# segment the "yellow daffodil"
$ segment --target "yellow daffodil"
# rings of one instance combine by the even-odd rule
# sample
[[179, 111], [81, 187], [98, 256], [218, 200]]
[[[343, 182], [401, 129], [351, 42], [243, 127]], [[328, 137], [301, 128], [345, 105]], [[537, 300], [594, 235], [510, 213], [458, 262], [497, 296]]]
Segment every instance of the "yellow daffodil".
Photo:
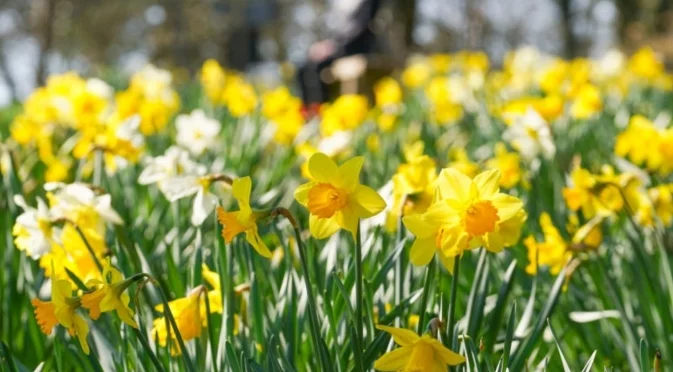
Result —
[[207, 97], [209, 98], [212, 103], [218, 104], [222, 104], [222, 93], [224, 89], [226, 81], [226, 75], [225, 71], [219, 63], [214, 59], [208, 59], [203, 64], [200, 73], [200, 80]]
[[321, 109], [321, 115], [320, 130], [322, 135], [326, 137], [331, 136], [340, 131], [349, 131], [358, 128], [364, 121], [369, 110], [367, 98], [361, 95], [355, 95], [351, 94], [339, 96], [332, 104], [325, 104]]
[[490, 170], [479, 174], [473, 179], [454, 169], [449, 168], [441, 171], [438, 180], [438, 200], [422, 215], [408, 216], [404, 218], [405, 225], [417, 238], [411, 248], [410, 257], [413, 264], [424, 265], [430, 261], [436, 251], [440, 252], [440, 258], [445, 265], [449, 266], [447, 260], [462, 254], [464, 250], [476, 248], [482, 246], [492, 252], [499, 252], [506, 247], [516, 243], [520, 235], [521, 227], [526, 217], [522, 203], [518, 198], [499, 192], [500, 174], [499, 170]]
[[434, 199], [435, 193], [435, 181], [437, 177], [436, 162], [427, 155], [423, 155], [415, 157], [407, 157], [407, 163], [401, 164], [396, 173], [392, 178], [393, 186], [393, 200], [392, 207], [387, 218], [387, 226], [390, 231], [395, 231], [401, 214], [405, 216], [425, 212], [431, 204]]
[[97, 288], [93, 292], [82, 295], [81, 302], [83, 308], [89, 309], [89, 314], [92, 320], [97, 320], [102, 312], [115, 311], [122, 320], [131, 327], [138, 328], [137, 324], [133, 318], [134, 312], [129, 307], [130, 297], [125, 291], [128, 287], [129, 283], [124, 281], [124, 278], [120, 271], [111, 265], [109, 259], [105, 261], [103, 273], [104, 282], [96, 279], [88, 281], [87, 286]]
[[36, 318], [43, 333], [49, 335], [56, 324], [59, 323], [67, 329], [69, 334], [77, 337], [84, 352], [89, 355], [89, 346], [87, 340], [87, 336], [89, 329], [87, 322], [81, 315], [77, 314], [77, 310], [81, 305], [80, 299], [76, 297], [71, 297], [72, 293], [72, 287], [69, 281], [65, 280], [57, 280], [52, 283], [51, 295], [53, 299], [49, 302], [44, 302], [34, 298], [32, 301]]
[[495, 147], [495, 156], [486, 162], [486, 166], [491, 169], [497, 169], [501, 172], [500, 186], [506, 189], [514, 188], [522, 179], [522, 170], [520, 165], [521, 159], [520, 155], [515, 152], [508, 152], [504, 144], [502, 143], [497, 143]]
[[[201, 307], [202, 303], [201, 299], [203, 290], [202, 288], [195, 288], [188, 296], [167, 302], [181, 336], [184, 341], [188, 341], [199, 337], [201, 333], [203, 320], [201, 314], [202, 312]], [[167, 346], [169, 332], [167, 325], [167, 319], [163, 317], [159, 317], [153, 321], [152, 338], [159, 340], [159, 344], [163, 347]], [[178, 343], [176, 333], [171, 327], [170, 331], [171, 343], [171, 355], [178, 355], [182, 352]], [[164, 305], [158, 305], [155, 307], [157, 311], [164, 312]]]
[[265, 214], [254, 210], [250, 208], [251, 178], [247, 176], [233, 181], [232, 188], [232, 193], [239, 205], [239, 210], [234, 212], [227, 212], [221, 207], [217, 207], [217, 215], [218, 219], [223, 226], [222, 235], [227, 243], [231, 242], [235, 236], [245, 232], [246, 239], [259, 254], [267, 258], [271, 258], [272, 254], [259, 235], [257, 227], [257, 220]]
[[421, 336], [410, 330], [377, 325], [377, 329], [382, 330], [392, 335], [393, 339], [400, 347], [385, 354], [376, 361], [375, 360], [374, 369], [382, 371], [425, 371], [430, 372], [447, 370], [447, 366], [453, 366], [461, 364], [465, 362], [465, 358], [447, 348], [440, 342], [428, 334]]
[[359, 175], [364, 161], [364, 157], [356, 157], [349, 160], [340, 166], [323, 153], [315, 153], [308, 161], [308, 169], [311, 177], [311, 181], [298, 187], [294, 195], [297, 202], [307, 208], [310, 213], [309, 224], [312, 235], [318, 239], [323, 239], [329, 237], [341, 228], [355, 235], [359, 219], [372, 217], [382, 211], [387, 204], [376, 191], [359, 183]]
[[540, 242], [536, 242], [535, 238], [531, 235], [524, 240], [524, 245], [526, 246], [528, 255], [528, 264], [526, 268], [526, 272], [531, 275], [537, 274], [537, 266], [548, 266], [552, 275], [558, 274], [571, 258], [572, 254], [568, 249], [568, 244], [563, 238], [552, 222], [549, 214], [543, 213], [540, 217], [539, 221], [544, 237], [544, 241]]

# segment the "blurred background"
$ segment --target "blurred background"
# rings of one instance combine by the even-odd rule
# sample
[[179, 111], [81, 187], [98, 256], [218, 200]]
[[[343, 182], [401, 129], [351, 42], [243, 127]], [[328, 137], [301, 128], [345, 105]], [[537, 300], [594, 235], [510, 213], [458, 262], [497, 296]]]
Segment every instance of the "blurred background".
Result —
[[334, 45], [321, 43], [344, 31], [344, 16], [366, 28], [376, 43], [367, 42], [362, 51], [379, 57], [387, 70], [393, 71], [403, 66], [407, 57], [415, 53], [452, 52], [463, 49], [485, 50], [495, 67], [501, 63], [508, 50], [530, 44], [543, 51], [566, 57], [599, 57], [612, 48], [619, 48], [628, 53], [644, 45], [649, 45], [662, 56], [670, 67], [673, 56], [673, 0], [322, 0], [126, 0], [0, 0], [0, 106], [23, 99], [50, 74], [74, 70], [86, 75], [125, 75], [150, 62], [173, 71], [177, 82], [196, 72], [206, 58], [214, 58], [227, 67], [246, 71], [253, 76], [275, 75], [285, 60], [298, 69], [314, 60], [319, 61], [334, 50]]

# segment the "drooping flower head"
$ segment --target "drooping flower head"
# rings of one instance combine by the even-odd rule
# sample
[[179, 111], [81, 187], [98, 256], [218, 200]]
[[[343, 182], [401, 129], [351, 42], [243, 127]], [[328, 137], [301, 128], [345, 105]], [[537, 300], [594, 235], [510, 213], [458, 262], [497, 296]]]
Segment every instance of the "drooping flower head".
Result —
[[446, 371], [448, 366], [453, 366], [461, 364], [465, 362], [465, 358], [447, 348], [440, 342], [428, 334], [421, 336], [410, 330], [377, 325], [377, 329], [385, 331], [392, 335], [394, 340], [400, 347], [385, 354], [374, 363], [374, 369], [382, 371], [408, 371], [412, 372], [429, 371]]
[[222, 235], [227, 243], [230, 243], [234, 237], [242, 233], [246, 233], [246, 239], [259, 254], [267, 258], [272, 256], [270, 251], [259, 235], [257, 227], [257, 220], [266, 213], [253, 211], [250, 205], [250, 197], [252, 185], [250, 177], [247, 176], [233, 181], [232, 188], [232, 193], [239, 205], [239, 210], [234, 212], [227, 212], [221, 207], [217, 207], [217, 214], [219, 222], [223, 225]]
[[111, 265], [109, 259], [104, 262], [103, 277], [104, 281], [93, 279], [88, 282], [86, 286], [98, 288], [92, 292], [83, 295], [81, 300], [83, 308], [89, 309], [90, 318], [96, 321], [102, 312], [115, 311], [123, 321], [131, 327], [138, 328], [137, 324], [133, 318], [134, 314], [133, 310], [129, 308], [130, 297], [125, 291], [129, 283], [125, 281], [121, 272]]
[[52, 288], [51, 292], [52, 300], [45, 302], [36, 298], [32, 300], [35, 315], [42, 332], [47, 335], [51, 334], [53, 328], [56, 324], [60, 324], [65, 327], [70, 335], [77, 337], [84, 352], [89, 355], [89, 346], [87, 340], [89, 329], [88, 325], [85, 319], [77, 313], [77, 309], [82, 305], [80, 299], [76, 297], [72, 297], [72, 286], [70, 282], [66, 280], [57, 280], [52, 283]]
[[356, 157], [349, 160], [340, 166], [323, 153], [316, 153], [308, 160], [308, 170], [312, 179], [311, 181], [298, 187], [294, 194], [297, 202], [307, 208], [310, 214], [309, 225], [312, 235], [318, 239], [323, 239], [330, 236], [340, 229], [344, 229], [355, 235], [359, 219], [368, 218], [380, 213], [385, 207], [386, 203], [376, 191], [359, 183], [359, 175], [364, 161], [364, 157]]

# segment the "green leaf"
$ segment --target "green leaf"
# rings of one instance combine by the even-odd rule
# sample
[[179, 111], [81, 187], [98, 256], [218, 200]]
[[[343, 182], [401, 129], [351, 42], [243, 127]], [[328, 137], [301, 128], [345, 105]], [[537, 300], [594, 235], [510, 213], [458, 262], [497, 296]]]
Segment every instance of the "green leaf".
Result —
[[640, 367], [642, 372], [649, 372], [650, 370], [650, 364], [649, 349], [647, 341], [645, 339], [641, 339], [640, 342]]
[[516, 312], [516, 302], [513, 302], [510, 313], [508, 323], [504, 345], [503, 353], [501, 361], [502, 361], [501, 366], [502, 364], [504, 370], [509, 366], [509, 360], [515, 326]]
[[550, 319], [547, 319], [547, 323], [550, 330], [560, 355], [564, 371], [565, 372], [572, 372], [568, 364], [564, 354], [558, 341], [558, 339], [549, 320]]

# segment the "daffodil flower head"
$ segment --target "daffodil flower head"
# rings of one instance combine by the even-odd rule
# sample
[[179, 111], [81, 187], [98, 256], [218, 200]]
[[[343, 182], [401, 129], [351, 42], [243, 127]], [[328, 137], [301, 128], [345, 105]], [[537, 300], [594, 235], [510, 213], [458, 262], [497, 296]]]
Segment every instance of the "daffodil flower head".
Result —
[[[202, 328], [202, 305], [201, 300], [203, 291], [203, 287], [200, 286], [191, 291], [186, 297], [167, 302], [181, 336], [184, 341], [188, 341], [196, 338], [200, 336]], [[176, 335], [173, 329], [168, 330], [166, 318], [160, 317], [153, 321], [152, 337], [159, 340], [159, 345], [166, 346], [168, 341], [169, 333], [171, 340], [171, 355], [177, 355], [181, 354]], [[158, 311], [165, 312], [164, 306], [161, 304], [154, 307]]]
[[497, 253], [505, 247], [516, 243], [520, 235], [520, 231], [526, 216], [523, 210], [523, 204], [518, 198], [499, 192], [500, 174], [499, 170], [490, 170], [481, 173], [472, 179], [455, 169], [449, 168], [441, 171], [438, 180], [437, 199], [424, 214], [407, 216], [403, 219], [404, 225], [417, 237], [410, 251], [410, 261], [416, 265], [425, 265], [430, 262], [435, 252], [440, 252], [439, 257], [451, 272], [451, 262], [454, 257], [462, 254], [464, 250], [484, 246], [487, 250]]
[[123, 321], [131, 327], [138, 328], [137, 324], [133, 318], [134, 312], [129, 307], [130, 297], [125, 291], [132, 282], [125, 280], [121, 272], [111, 265], [109, 259], [104, 262], [103, 276], [104, 282], [96, 279], [91, 280], [86, 284], [90, 287], [97, 287], [97, 289], [90, 293], [84, 294], [81, 299], [82, 307], [88, 309], [91, 319], [96, 320], [102, 312], [115, 311]]
[[440, 342], [429, 334], [419, 336], [414, 332], [410, 330], [378, 325], [377, 329], [382, 330], [392, 335], [393, 339], [400, 347], [385, 354], [374, 363], [374, 369], [382, 371], [400, 371], [419, 372], [446, 371], [448, 366], [453, 366], [461, 364], [465, 362], [465, 358], [447, 348]]
[[308, 169], [312, 180], [298, 187], [294, 196], [298, 203], [307, 208], [310, 214], [309, 223], [311, 234], [318, 239], [323, 239], [332, 235], [340, 229], [344, 229], [355, 235], [356, 233], [359, 219], [368, 218], [380, 213], [385, 207], [386, 203], [376, 191], [359, 183], [359, 175], [364, 161], [364, 157], [356, 157], [349, 160], [340, 166], [323, 153], [315, 153], [308, 161]]
[[[72, 286], [70, 282], [66, 280], [57, 280], [52, 283], [52, 289], [51, 293], [54, 312], [54, 316], [61, 325], [65, 327], [70, 335], [77, 337], [84, 352], [89, 355], [89, 346], [87, 340], [89, 329], [88, 325], [85, 319], [77, 313], [77, 309], [81, 307], [81, 302], [79, 298], [75, 297], [71, 297], [72, 291]], [[54, 320], [47, 315], [43, 322], [46, 325], [42, 328], [43, 332]], [[41, 315], [45, 315], [49, 308], [43, 304], [39, 305]], [[38, 312], [36, 307], [36, 313]]]
[[218, 219], [223, 226], [222, 235], [227, 243], [230, 243], [234, 237], [242, 233], [246, 233], [246, 239], [257, 252], [266, 258], [270, 258], [272, 255], [270, 251], [259, 235], [257, 225], [257, 221], [261, 218], [269, 215], [269, 212], [252, 210], [250, 203], [250, 197], [252, 185], [250, 177], [248, 176], [233, 180], [232, 189], [232, 193], [239, 205], [239, 211], [227, 212], [221, 207], [217, 207], [217, 213]]

